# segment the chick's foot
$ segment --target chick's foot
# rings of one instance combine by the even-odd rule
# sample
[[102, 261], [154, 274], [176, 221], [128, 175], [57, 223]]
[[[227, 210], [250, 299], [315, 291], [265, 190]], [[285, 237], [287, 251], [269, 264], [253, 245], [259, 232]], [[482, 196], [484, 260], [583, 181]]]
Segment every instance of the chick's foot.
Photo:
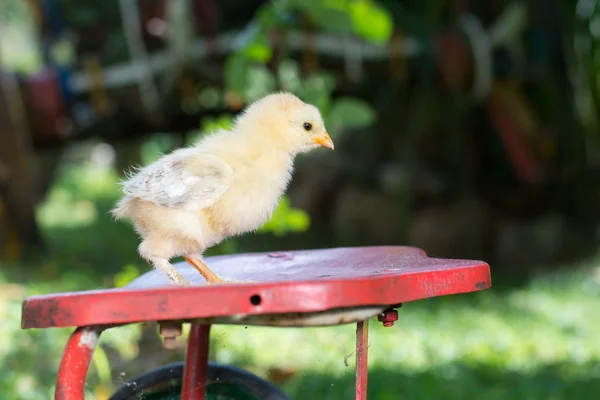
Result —
[[192, 284], [175, 271], [175, 275], [170, 275], [168, 276], [171, 281], [170, 286], [191, 286]]
[[157, 258], [152, 259], [152, 263], [156, 269], [157, 269], [163, 274], [167, 276], [172, 283], [171, 285], [184, 286], [189, 286], [192, 284], [184, 278], [166, 259]]
[[223, 280], [210, 269], [199, 257], [195, 256], [185, 256], [184, 259], [200, 273], [205, 279], [207, 284], [212, 284], [225, 283], [225, 281]]

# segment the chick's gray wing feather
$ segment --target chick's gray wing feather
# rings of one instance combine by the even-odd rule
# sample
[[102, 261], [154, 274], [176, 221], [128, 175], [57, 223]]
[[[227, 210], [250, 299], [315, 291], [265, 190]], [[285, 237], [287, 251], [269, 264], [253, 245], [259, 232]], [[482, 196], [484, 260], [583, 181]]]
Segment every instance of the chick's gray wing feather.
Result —
[[182, 208], [199, 209], [209, 207], [228, 189], [232, 170], [230, 166], [220, 158], [210, 154], [199, 154], [191, 149], [181, 149], [166, 156], [141, 170], [134, 176], [123, 184], [123, 192], [127, 195], [145, 200], [167, 208]]

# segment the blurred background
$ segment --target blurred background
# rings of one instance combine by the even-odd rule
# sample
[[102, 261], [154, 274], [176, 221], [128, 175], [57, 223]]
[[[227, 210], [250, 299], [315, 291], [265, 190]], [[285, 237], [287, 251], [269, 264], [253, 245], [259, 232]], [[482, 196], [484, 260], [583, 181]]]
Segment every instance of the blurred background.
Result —
[[[495, 287], [485, 292], [406, 304], [394, 328], [371, 327], [369, 399], [588, 399], [600, 391], [600, 274], [598, 252], [600, 217], [600, 6], [596, 0], [273, 0], [101, 0], [0, 0], [0, 314], [4, 339], [0, 344], [0, 392], [5, 399], [51, 399], [59, 359], [71, 329], [20, 331], [20, 304], [24, 297], [34, 294], [123, 286], [150, 268], [136, 256], [137, 239], [129, 224], [113, 222], [107, 213], [119, 196], [118, 182], [131, 166], [147, 164], [175, 148], [193, 143], [204, 133], [227, 126], [245, 104], [275, 90], [291, 91], [322, 109], [337, 151], [318, 151], [299, 158], [293, 183], [270, 221], [258, 233], [230, 240], [210, 250], [208, 254], [365, 245], [415, 245], [436, 257], [481, 259], [491, 264]], [[295, 399], [352, 399], [354, 327], [302, 329], [214, 327], [212, 359], [245, 368], [276, 383]], [[164, 351], [154, 323], [108, 330], [95, 354], [87, 388], [90, 399], [106, 399], [119, 385], [154, 366], [183, 358], [183, 339], [176, 351]]]

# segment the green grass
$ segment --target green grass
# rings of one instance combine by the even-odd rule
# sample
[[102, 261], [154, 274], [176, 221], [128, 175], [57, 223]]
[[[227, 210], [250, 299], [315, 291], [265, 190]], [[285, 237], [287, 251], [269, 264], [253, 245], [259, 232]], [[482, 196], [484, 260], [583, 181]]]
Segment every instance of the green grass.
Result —
[[[374, 400], [419, 399], [590, 399], [600, 393], [600, 284], [600, 270], [589, 264], [580, 268], [537, 277], [521, 287], [493, 289], [484, 292], [409, 303], [400, 310], [400, 319], [393, 328], [383, 328], [373, 320], [371, 326], [369, 398]], [[27, 295], [111, 286], [147, 269], [134, 252], [138, 241], [129, 226], [111, 221], [106, 213], [117, 197], [116, 175], [99, 167], [66, 168], [38, 212], [48, 244], [48, 254], [34, 256], [19, 265], [4, 265], [0, 272], [0, 314], [4, 339], [0, 344], [0, 391], [3, 399], [52, 399], [53, 382], [69, 329], [20, 330], [20, 303]], [[212, 356], [218, 361], [244, 367], [266, 378], [270, 369], [283, 368], [295, 371], [295, 376], [280, 385], [294, 399], [353, 399], [354, 359], [354, 326], [306, 329], [217, 326], [213, 327]], [[183, 358], [183, 347], [173, 351], [162, 350], [154, 326], [134, 325], [110, 330], [104, 334], [89, 375], [89, 399], [100, 399], [125, 380], [156, 365]], [[230, 243], [214, 251], [224, 252], [232, 248]]]

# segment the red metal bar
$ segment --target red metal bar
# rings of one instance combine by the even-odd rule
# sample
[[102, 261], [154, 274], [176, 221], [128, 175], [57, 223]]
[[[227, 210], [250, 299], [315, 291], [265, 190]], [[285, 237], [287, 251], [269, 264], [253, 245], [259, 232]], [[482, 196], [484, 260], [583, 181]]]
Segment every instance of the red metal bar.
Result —
[[368, 320], [357, 323], [356, 334], [356, 351], [355, 349], [356, 357], [356, 400], [367, 400], [368, 369]]
[[182, 396], [182, 400], [205, 400], [209, 345], [210, 325], [192, 324], [189, 336], [186, 357], [183, 381]]
[[80, 327], [75, 330], [68, 341], [60, 364], [55, 392], [55, 400], [83, 400], [86, 377], [91, 360], [102, 329], [97, 327], [92, 326], [90, 327]]

